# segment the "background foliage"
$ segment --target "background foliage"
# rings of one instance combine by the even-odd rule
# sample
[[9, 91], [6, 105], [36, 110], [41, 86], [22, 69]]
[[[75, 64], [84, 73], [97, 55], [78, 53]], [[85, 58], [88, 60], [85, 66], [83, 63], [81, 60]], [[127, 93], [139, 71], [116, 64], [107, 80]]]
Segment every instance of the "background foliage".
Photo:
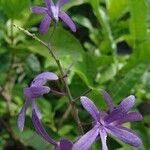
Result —
[[[74, 98], [78, 97], [88, 89], [92, 89], [88, 96], [94, 100], [98, 107], [106, 111], [105, 104], [99, 92], [101, 89], [105, 89], [112, 95], [114, 103], [117, 104], [125, 97], [131, 94], [135, 95], [137, 100], [135, 109], [138, 109], [144, 117], [143, 121], [126, 125], [137, 131], [142, 138], [144, 145], [139, 150], [148, 150], [150, 143], [149, 139], [150, 135], [150, 45], [150, 0], [70, 0], [68, 4], [63, 7], [64, 10], [69, 12], [76, 24], [78, 29], [76, 33], [71, 33], [60, 21], [51, 44], [63, 65], [66, 71], [71, 64], [68, 76], [69, 84]], [[41, 45], [26, 35], [14, 28], [13, 23], [26, 29], [40, 37], [42, 40], [46, 41], [51, 32], [51, 28], [45, 36], [39, 36], [38, 29], [42, 15], [31, 14], [30, 7], [38, 5], [43, 5], [43, 0], [13, 0], [0, 0], [0, 150], [42, 150], [51, 150], [52, 148], [36, 134], [31, 121], [29, 110], [24, 133], [19, 132], [16, 125], [17, 116], [24, 101], [23, 92], [23, 88], [29, 85], [34, 76], [43, 71], [52, 71], [59, 74], [57, 67], [45, 48]], [[61, 97], [51, 94], [39, 99], [38, 103], [43, 115], [43, 122], [50, 135], [54, 138], [66, 137], [74, 141], [79, 134], [75, 123], [70, 114], [64, 119], [63, 116], [68, 106], [66, 97]], [[75, 100], [79, 109], [79, 113], [85, 132], [90, 128], [90, 124], [84, 124], [92, 121], [88, 114], [84, 111], [80, 104], [79, 100]], [[111, 150], [132, 150], [133, 148], [109, 138], [108, 145]], [[59, 91], [61, 87], [59, 83], [50, 83], [51, 87]], [[101, 146], [98, 140], [93, 146], [93, 150], [97, 150]]]

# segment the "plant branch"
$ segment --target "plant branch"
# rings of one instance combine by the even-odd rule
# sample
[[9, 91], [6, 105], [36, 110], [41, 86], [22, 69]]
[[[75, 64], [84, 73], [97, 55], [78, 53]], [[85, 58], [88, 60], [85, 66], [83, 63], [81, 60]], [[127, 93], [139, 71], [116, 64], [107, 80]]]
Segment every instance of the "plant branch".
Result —
[[55, 61], [57, 65], [61, 75], [61, 78], [60, 78], [62, 82], [64, 85], [67, 96], [69, 100], [69, 102], [72, 108], [71, 111], [74, 118], [80, 130], [81, 134], [83, 134], [83, 130], [82, 125], [80, 119], [78, 115], [78, 110], [76, 108], [75, 103], [71, 94], [69, 87], [65, 78], [62, 77], [64, 77], [64, 73], [60, 62], [59, 59], [58, 59], [49, 45], [48, 43], [48, 45], [43, 41], [33, 34], [26, 30], [22, 28], [15, 25], [13, 26], [15, 27], [27, 35], [31, 37], [39, 42], [49, 50], [49, 52]]

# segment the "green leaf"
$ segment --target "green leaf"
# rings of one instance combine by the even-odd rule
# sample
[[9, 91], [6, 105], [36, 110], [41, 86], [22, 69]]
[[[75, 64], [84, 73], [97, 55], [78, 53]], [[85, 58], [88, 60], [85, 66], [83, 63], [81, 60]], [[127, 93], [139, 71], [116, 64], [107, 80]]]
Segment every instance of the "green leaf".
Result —
[[[55, 54], [64, 66], [68, 66], [73, 63], [75, 63], [80, 60], [82, 59], [82, 52], [84, 51], [79, 41], [69, 32], [63, 29], [58, 27], [51, 42], [51, 46]], [[25, 43], [18, 45], [17, 49], [19, 50], [20, 49], [29, 50], [34, 53], [38, 53], [40, 55], [45, 57], [49, 59], [50, 62], [52, 62], [52, 64], [55, 64], [51, 56], [48, 51], [42, 44], [32, 40], [33, 41], [25, 41]], [[48, 32], [46, 36], [42, 37], [43, 36], [39, 37], [44, 41], [47, 42], [51, 33], [50, 32], [52, 31]]]
[[40, 72], [41, 68], [40, 70], [40, 63], [38, 59], [35, 55], [31, 54], [28, 56], [26, 61], [28, 66], [31, 70], [32, 71], [36, 72]]
[[97, 72], [97, 65], [94, 57], [89, 54], [85, 53], [83, 56], [83, 60], [82, 62], [78, 62], [75, 67], [74, 69], [75, 71], [85, 83], [89, 86], [94, 86], [94, 82], [96, 78]]
[[58, 132], [58, 133], [60, 136], [64, 136], [70, 133], [70, 132], [73, 128], [74, 127], [70, 125], [66, 125], [62, 127]]
[[128, 0], [119, 0], [121, 1], [115, 0], [106, 0], [107, 8], [109, 15], [109, 16], [111, 20], [118, 19], [124, 14], [127, 8], [128, 4]]
[[79, 75], [75, 74], [72, 79], [71, 81], [70, 88], [71, 92], [73, 97], [78, 97], [88, 89], [88, 88], [83, 80], [83, 79], [80, 78]]
[[137, 44], [136, 48], [133, 52], [127, 64], [123, 69], [122, 72], [127, 72], [135, 66], [141, 62], [145, 61], [149, 61], [150, 59], [149, 60], [150, 56], [150, 40], [147, 40], [141, 43], [142, 44]]
[[21, 0], [21, 3], [20, 0], [2, 0], [2, 3], [3, 9], [8, 18], [14, 19], [18, 19], [20, 16], [21, 18], [21, 16], [25, 9], [29, 8], [29, 0]]
[[143, 39], [145, 38], [147, 31], [146, 33], [147, 29], [147, 8], [146, 1], [144, 0], [129, 0], [129, 7], [131, 15], [130, 22], [130, 30], [132, 37], [133, 41], [145, 40]]
[[118, 79], [116, 78], [110, 85], [108, 89], [110, 89], [107, 91], [109, 91], [113, 98], [116, 103], [121, 101], [124, 98], [130, 94], [131, 90], [136, 84], [140, 82], [140, 80], [144, 73], [148, 68], [150, 64], [150, 62], [145, 61], [147, 62], [142, 62], [136, 66], [128, 72], [126, 73], [122, 79]]
[[112, 79], [113, 79], [113, 78], [116, 74], [117, 72], [115, 64], [112, 64], [104, 70], [101, 74], [99, 80], [100, 81], [96, 81], [101, 84], [106, 82]]

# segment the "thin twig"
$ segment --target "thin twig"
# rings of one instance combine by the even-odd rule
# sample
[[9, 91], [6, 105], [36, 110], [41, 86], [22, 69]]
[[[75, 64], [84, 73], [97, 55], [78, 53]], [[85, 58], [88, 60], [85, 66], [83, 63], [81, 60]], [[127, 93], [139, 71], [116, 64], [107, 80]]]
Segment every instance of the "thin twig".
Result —
[[70, 104], [67, 109], [63, 115], [59, 123], [59, 126], [60, 128], [66, 119], [67, 117], [68, 119], [68, 116], [70, 113], [72, 107], [71, 106]]
[[50, 93], [51, 91], [54, 95], [59, 96], [66, 96], [66, 93], [60, 92], [53, 89], [50, 89]]
[[43, 41], [33, 34], [26, 30], [22, 28], [15, 25], [13, 26], [15, 27], [26, 34], [27, 35], [31, 37], [39, 42], [49, 50], [49, 52], [55, 61], [57, 65], [61, 75], [61, 78], [60, 78], [62, 82], [64, 85], [68, 99], [69, 99], [69, 102], [72, 108], [71, 111], [74, 118], [80, 130], [81, 134], [85, 133], [83, 131], [82, 125], [80, 119], [78, 115], [78, 112], [76, 108], [75, 103], [72, 97], [69, 87], [65, 78], [63, 78], [64, 74], [62, 67], [59, 60], [55, 55], [53, 51], [49, 45], [48, 43], [48, 45]]
[[[68, 107], [63, 115], [61, 120], [60, 121], [59, 127], [61, 127], [61, 126], [65, 120], [68, 116], [70, 112], [72, 107], [69, 105], [69, 107]], [[88, 90], [82, 93], [81, 95], [87, 95], [90, 91], [91, 93], [92, 89], [88, 89]], [[74, 101], [78, 100], [80, 97], [78, 97], [74, 99]], [[84, 124], [82, 123], [81, 123], [82, 125]]]
[[[88, 90], [81, 94], [82, 96], [86, 95], [92, 91], [92, 89], [88, 89]], [[74, 98], [74, 101], [78, 100], [80, 97], [80, 96], [76, 98]]]

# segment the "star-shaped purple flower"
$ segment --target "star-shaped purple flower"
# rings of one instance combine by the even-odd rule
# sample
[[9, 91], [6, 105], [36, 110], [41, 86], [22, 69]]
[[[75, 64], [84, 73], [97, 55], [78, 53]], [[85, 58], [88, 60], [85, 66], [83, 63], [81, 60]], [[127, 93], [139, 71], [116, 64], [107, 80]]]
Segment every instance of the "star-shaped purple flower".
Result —
[[40, 33], [43, 34], [47, 32], [48, 30], [48, 28], [52, 19], [56, 22], [58, 22], [59, 18], [74, 32], [76, 32], [76, 27], [74, 23], [71, 19], [65, 12], [60, 10], [61, 7], [69, 1], [67, 0], [58, 0], [58, 1], [55, 5], [52, 0], [44, 0], [46, 5], [46, 7], [37, 7], [39, 6], [32, 7], [32, 11], [33, 13], [37, 13], [37, 14], [41, 13], [45, 14], [44, 18], [41, 23], [40, 26]]
[[102, 149], [104, 150], [108, 150], [108, 148], [106, 142], [107, 138], [107, 134], [108, 134], [116, 138], [117, 138], [125, 143], [135, 147], [138, 147], [142, 145], [142, 142], [138, 135], [130, 129], [126, 128], [122, 126], [123, 123], [141, 120], [142, 118], [141, 114], [137, 112], [129, 112], [135, 103], [135, 96], [131, 95], [124, 99], [119, 106], [115, 108], [112, 102], [112, 100], [109, 94], [105, 91], [103, 91], [102, 94], [104, 98], [109, 109], [108, 113], [100, 111], [97, 108], [92, 101], [88, 98], [84, 96], [81, 97], [81, 102], [83, 106], [91, 115], [95, 121], [95, 123], [94, 127], [79, 139], [74, 145], [72, 150], [77, 150], [81, 149], [84, 150], [88, 150], [94, 142], [98, 136], [101, 138], [102, 144]]
[[30, 87], [25, 88], [24, 91], [24, 95], [26, 99], [24, 104], [19, 114], [18, 119], [18, 127], [22, 132], [24, 128], [25, 117], [26, 111], [29, 105], [32, 104], [32, 110], [34, 109], [38, 117], [41, 118], [41, 115], [37, 106], [36, 102], [36, 98], [43, 95], [44, 94], [48, 93], [50, 92], [50, 88], [48, 86], [44, 86], [48, 80], [58, 80], [58, 76], [55, 74], [51, 72], [46, 72], [42, 73], [35, 77], [30, 86]]
[[34, 108], [32, 111], [32, 120], [35, 128], [38, 134], [43, 137], [44, 141], [45, 140], [50, 144], [54, 145], [55, 149], [56, 150], [72, 150], [73, 143], [69, 140], [65, 139], [62, 139], [58, 142], [52, 139], [48, 134], [44, 128], [38, 116], [37, 115], [36, 111]]

